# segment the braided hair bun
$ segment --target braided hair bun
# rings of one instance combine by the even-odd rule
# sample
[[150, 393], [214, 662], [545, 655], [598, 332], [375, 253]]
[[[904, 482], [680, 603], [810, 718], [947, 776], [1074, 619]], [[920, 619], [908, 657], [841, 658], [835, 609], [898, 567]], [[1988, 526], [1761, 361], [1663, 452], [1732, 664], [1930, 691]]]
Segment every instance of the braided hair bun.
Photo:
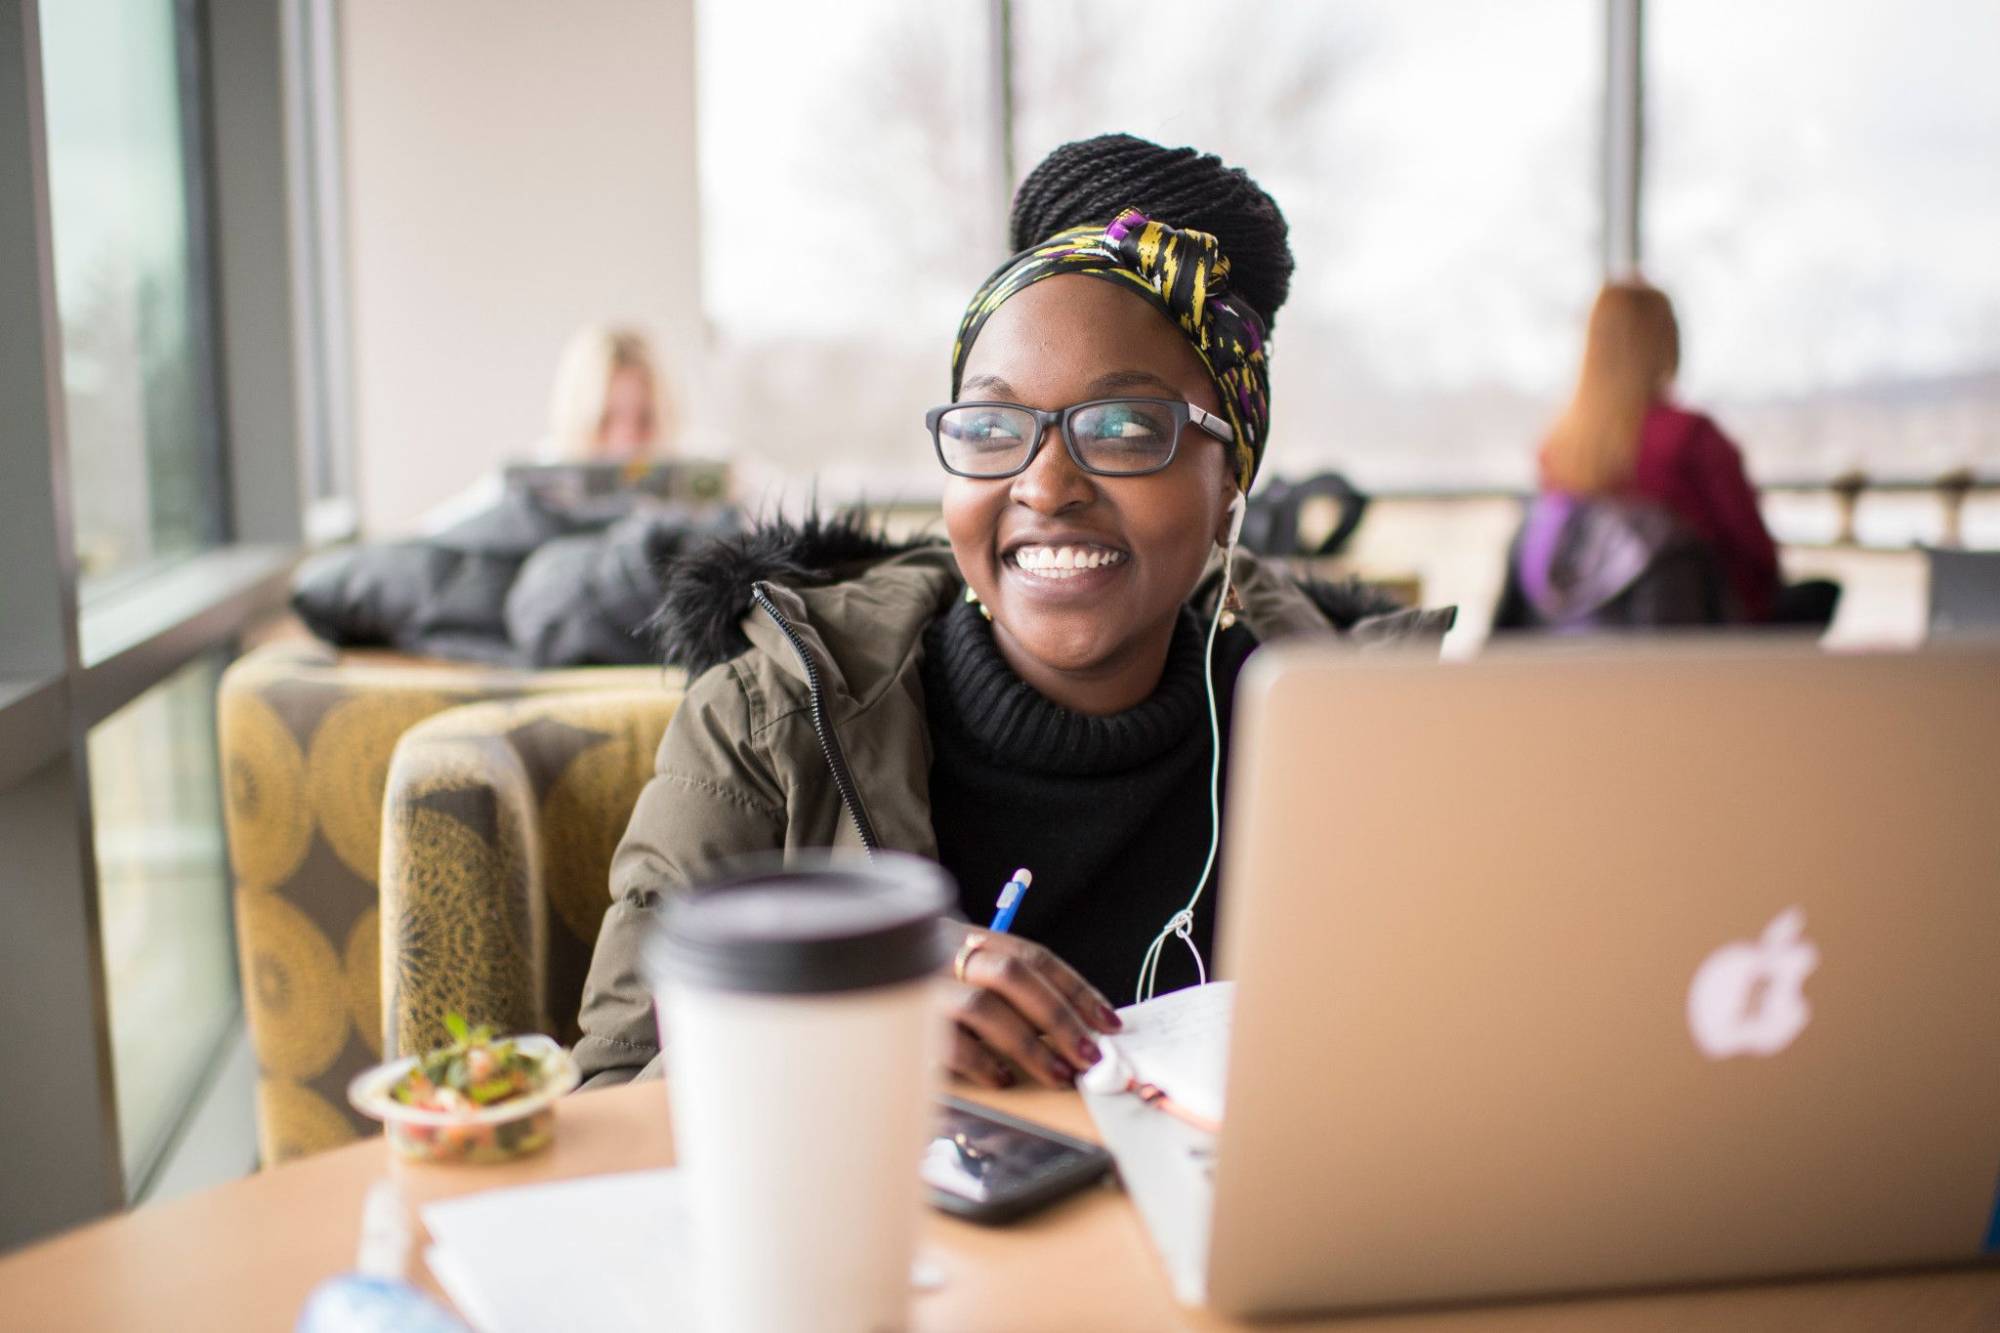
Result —
[[1275, 201], [1242, 170], [1228, 167], [1219, 158], [1190, 147], [1168, 148], [1128, 134], [1110, 134], [1063, 144], [1052, 151], [1025, 178], [1015, 194], [1010, 224], [1010, 244], [1016, 254], [1069, 227], [1110, 224], [1123, 208], [1136, 208], [1151, 218], [1177, 228], [1198, 230], [1214, 234], [1231, 263], [1230, 287], [1258, 313], [1268, 331], [1287, 296], [1294, 267], [1285, 220]]

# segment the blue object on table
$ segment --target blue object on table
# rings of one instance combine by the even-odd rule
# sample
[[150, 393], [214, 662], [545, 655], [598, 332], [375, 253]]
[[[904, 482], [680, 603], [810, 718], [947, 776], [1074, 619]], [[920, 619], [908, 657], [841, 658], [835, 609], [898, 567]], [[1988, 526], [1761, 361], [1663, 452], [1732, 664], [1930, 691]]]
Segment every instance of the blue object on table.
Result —
[[323, 1282], [311, 1293], [295, 1328], [295, 1333], [473, 1333], [469, 1326], [423, 1292], [403, 1281], [349, 1272]]

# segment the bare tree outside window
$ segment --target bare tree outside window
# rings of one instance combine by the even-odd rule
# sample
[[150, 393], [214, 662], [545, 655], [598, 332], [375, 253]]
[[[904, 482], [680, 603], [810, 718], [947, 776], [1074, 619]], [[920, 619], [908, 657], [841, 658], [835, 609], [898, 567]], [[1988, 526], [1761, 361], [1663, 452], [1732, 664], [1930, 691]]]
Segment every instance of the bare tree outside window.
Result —
[[[783, 8], [705, 2], [698, 14], [705, 305], [713, 343], [692, 446], [730, 454], [741, 472], [815, 481], [823, 498], [931, 496], [940, 488], [921, 413], [947, 392], [949, 344], [963, 301], [1001, 255], [989, 36], [985, 0], [950, 0], [918, 7], [890, 0], [863, 0], [838, 6]], [[783, 21], [785, 41], [769, 41], [771, 23]]]
[[1595, 275], [1595, 134], [1601, 35], [1599, 7], [1584, 0], [1540, 0], [1503, 6], [1445, 0], [1415, 6], [1364, 0], [1338, 4], [1234, 6], [1225, 12], [1187, 0], [1150, 6], [1143, 24], [1112, 8], [1017, 0], [1018, 159], [1025, 165], [1065, 140], [1116, 129], [1215, 152], [1247, 170], [1277, 198], [1290, 223], [1298, 273], [1273, 341], [1274, 398], [1270, 469], [1293, 474], [1337, 466], [1371, 487], [1433, 489], [1526, 484], [1535, 443], [1569, 377]]

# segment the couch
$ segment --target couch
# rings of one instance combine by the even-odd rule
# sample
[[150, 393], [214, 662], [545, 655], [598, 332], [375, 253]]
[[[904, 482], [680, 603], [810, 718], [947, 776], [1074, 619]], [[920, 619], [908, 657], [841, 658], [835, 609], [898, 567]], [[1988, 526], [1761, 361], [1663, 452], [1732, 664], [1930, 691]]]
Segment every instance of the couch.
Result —
[[450, 665], [377, 653], [341, 652], [316, 643], [281, 643], [254, 650], [229, 667], [219, 688], [218, 725], [243, 1001], [258, 1072], [257, 1117], [263, 1162], [270, 1166], [343, 1143], [374, 1129], [345, 1103], [346, 1083], [385, 1053], [379, 907], [384, 795], [395, 745], [413, 725], [459, 705], [526, 696], [571, 695], [605, 690], [667, 698], [679, 679], [652, 666], [535, 672]]

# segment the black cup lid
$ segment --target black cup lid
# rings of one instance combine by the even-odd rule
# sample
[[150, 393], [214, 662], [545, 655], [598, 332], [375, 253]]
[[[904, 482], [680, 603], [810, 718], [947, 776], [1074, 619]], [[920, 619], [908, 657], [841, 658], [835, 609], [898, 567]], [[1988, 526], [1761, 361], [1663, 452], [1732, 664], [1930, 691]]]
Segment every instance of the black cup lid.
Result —
[[915, 857], [879, 853], [870, 858], [836, 856], [741, 871], [715, 883], [668, 899], [653, 978], [724, 990], [774, 994], [807, 994], [849, 991], [907, 982], [939, 970], [950, 955], [942, 918], [957, 897], [951, 878], [941, 867]]

